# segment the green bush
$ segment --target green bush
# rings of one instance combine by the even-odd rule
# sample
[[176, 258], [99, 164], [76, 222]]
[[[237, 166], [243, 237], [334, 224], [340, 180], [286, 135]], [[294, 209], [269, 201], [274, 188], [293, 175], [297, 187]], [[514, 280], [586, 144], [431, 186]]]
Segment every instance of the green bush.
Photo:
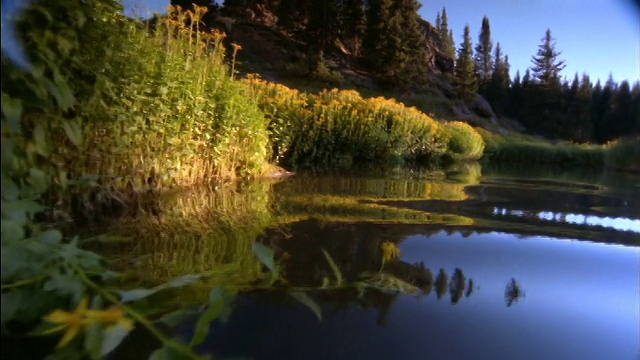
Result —
[[455, 160], [477, 160], [482, 156], [485, 146], [484, 140], [476, 130], [466, 123], [459, 121], [444, 123], [444, 128], [449, 137], [447, 149], [447, 155]]

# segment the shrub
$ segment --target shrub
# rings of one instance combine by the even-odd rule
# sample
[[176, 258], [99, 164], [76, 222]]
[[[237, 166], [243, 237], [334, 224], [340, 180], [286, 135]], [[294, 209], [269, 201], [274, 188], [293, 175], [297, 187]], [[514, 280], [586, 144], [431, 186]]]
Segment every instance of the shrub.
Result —
[[477, 160], [482, 156], [485, 146], [484, 140], [478, 132], [472, 127], [466, 123], [459, 121], [455, 121], [451, 122], [445, 123], [444, 127], [448, 137], [448, 146], [447, 155], [453, 159], [458, 160]]

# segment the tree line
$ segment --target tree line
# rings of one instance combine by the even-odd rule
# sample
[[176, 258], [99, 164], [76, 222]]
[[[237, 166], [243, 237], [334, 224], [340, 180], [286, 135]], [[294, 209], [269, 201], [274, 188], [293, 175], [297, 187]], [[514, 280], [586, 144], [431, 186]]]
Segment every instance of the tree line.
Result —
[[[469, 25], [464, 28], [463, 40], [457, 51], [454, 81], [459, 97], [470, 102], [477, 92], [487, 99], [498, 116], [505, 116], [517, 120], [530, 131], [551, 138], [557, 138], [581, 142], [595, 142], [602, 143], [620, 137], [640, 134], [640, 82], [635, 82], [632, 86], [626, 79], [618, 84], [613, 79], [611, 74], [603, 86], [599, 80], [594, 85], [587, 73], [580, 76], [576, 73], [571, 81], [562, 77], [562, 71], [565, 67], [565, 62], [560, 59], [561, 52], [556, 50], [556, 45], [549, 29], [545, 33], [537, 52], [531, 59], [532, 64], [522, 77], [518, 71], [512, 80], [508, 56], [504, 55], [498, 41], [494, 51], [489, 19], [485, 16], [482, 21], [478, 42], [474, 49], [469, 33]], [[439, 12], [437, 20], [443, 16]]]
[[[479, 93], [490, 103], [496, 115], [516, 119], [529, 131], [548, 137], [584, 142], [588, 141], [603, 142], [622, 136], [640, 134], [640, 86], [637, 82], [632, 85], [626, 80], [617, 85], [611, 77], [602, 85], [599, 80], [594, 86], [588, 75], [575, 75], [572, 81], [563, 78], [564, 61], [560, 60], [551, 31], [547, 30], [532, 60], [532, 65], [522, 77], [518, 71], [512, 79], [508, 56], [504, 54], [499, 42], [494, 46], [489, 19], [485, 16], [482, 20], [478, 42], [473, 45], [468, 24], [463, 31], [463, 40], [456, 49], [452, 31], [449, 27], [446, 7], [437, 14], [435, 27], [441, 38], [441, 52], [454, 59], [454, 73], [451, 79], [460, 100], [471, 104]], [[427, 62], [426, 23], [418, 14], [421, 4], [416, 0], [224, 0], [223, 7], [248, 7], [257, 2], [277, 15], [279, 27], [296, 34], [307, 42], [310, 67], [324, 65], [324, 52], [339, 45], [355, 63], [368, 68], [382, 80], [396, 87], [428, 84], [431, 70]], [[211, 0], [171, 0], [174, 5], [189, 6], [192, 2], [207, 7]]]

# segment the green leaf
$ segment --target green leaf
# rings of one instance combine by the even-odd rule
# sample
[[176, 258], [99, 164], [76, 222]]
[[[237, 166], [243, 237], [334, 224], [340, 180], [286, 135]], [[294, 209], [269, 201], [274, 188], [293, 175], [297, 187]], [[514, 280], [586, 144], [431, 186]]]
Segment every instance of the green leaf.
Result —
[[41, 205], [34, 201], [30, 200], [22, 199], [23, 200], [7, 201], [2, 201], [2, 213], [17, 212], [22, 212], [34, 214], [46, 209], [45, 207]]
[[291, 295], [293, 297], [304, 305], [307, 306], [318, 318], [320, 322], [322, 319], [321, 310], [317, 303], [312, 299], [304, 292], [292, 292]]
[[37, 123], [34, 128], [33, 133], [33, 140], [36, 146], [37, 153], [45, 157], [49, 155], [49, 151], [47, 143], [46, 134], [44, 127], [41, 124]]
[[171, 355], [170, 349], [166, 347], [163, 347], [155, 351], [150, 355], [149, 360], [172, 360]]
[[200, 317], [197, 322], [194, 334], [189, 345], [191, 347], [200, 344], [205, 339], [209, 332], [210, 324], [215, 319], [221, 314], [224, 304], [224, 292], [220, 286], [215, 286], [210, 293], [210, 303], [207, 309]]
[[142, 299], [164, 289], [180, 287], [193, 283], [202, 277], [198, 275], [189, 274], [175, 279], [151, 289], [138, 289], [120, 292], [122, 302], [128, 302]]
[[[7, 94], [3, 92], [1, 95], [1, 107], [2, 113], [9, 124], [9, 128], [12, 132], [17, 134], [20, 133], [22, 114], [23, 110], [21, 100], [12, 98]], [[3, 129], [4, 134], [5, 129]]]
[[101, 359], [101, 351], [103, 343], [104, 334], [102, 324], [94, 323], [90, 324], [86, 327], [86, 333], [84, 339], [84, 348], [89, 354], [92, 359]]
[[41, 242], [48, 245], [56, 245], [60, 243], [62, 239], [62, 234], [57, 230], [48, 230], [38, 234], [37, 239]]
[[[5, 242], [12, 242], [17, 241], [23, 239], [25, 235], [24, 228], [18, 224], [15, 220], [7, 219], [2, 219], [1, 228], [1, 232], [3, 247], [4, 247]], [[3, 271], [5, 271], [4, 268], [4, 263], [3, 266]]]
[[135, 290], [123, 291], [119, 292], [121, 298], [120, 300], [124, 303], [142, 299], [151, 295], [159, 291], [160, 290], [154, 289], [133, 289]]
[[164, 315], [155, 322], [158, 322], [164, 324], [170, 327], [174, 327], [178, 325], [184, 321], [191, 316], [198, 313], [202, 311], [202, 307], [198, 306], [190, 306], [192, 307], [182, 308], [173, 312]]
[[257, 257], [259, 261], [272, 271], [276, 271], [274, 256], [274, 253], [272, 249], [266, 246], [256, 242], [252, 243], [252, 250]]
[[125, 327], [120, 324], [117, 324], [106, 329], [104, 338], [100, 354], [100, 357], [103, 357], [108, 354], [116, 348], [129, 333], [131, 330]]
[[48, 186], [48, 180], [46, 174], [42, 170], [35, 168], [29, 168], [29, 179], [30, 183], [34, 186], [36, 191], [39, 193], [43, 193], [47, 190]]
[[150, 355], [149, 360], [175, 360], [192, 359], [189, 357], [187, 355], [179, 352], [172, 348], [165, 346], [155, 351]]
[[322, 249], [322, 251], [333, 272], [337, 282], [337, 286], [341, 286], [343, 280], [341, 272], [336, 264], [333, 260], [332, 258], [326, 250]]
[[169, 281], [166, 285], [161, 285], [162, 288], [171, 288], [180, 287], [191, 284], [201, 279], [202, 276], [199, 275], [189, 274]]
[[81, 127], [79, 123], [75, 121], [68, 120], [63, 122], [61, 126], [65, 132], [68, 138], [76, 147], [80, 147], [82, 143], [82, 131]]
[[[16, 184], [11, 179], [5, 178], [3, 175], [2, 180], [2, 199], [9, 201], [14, 201], [18, 199], [20, 194], [20, 190]], [[3, 162], [3, 166], [5, 166], [4, 164]]]
[[84, 283], [74, 275], [69, 275], [57, 273], [53, 273], [48, 281], [44, 283], [43, 290], [56, 292], [59, 294], [72, 296], [77, 299], [81, 298], [82, 294], [84, 293], [85, 287]]

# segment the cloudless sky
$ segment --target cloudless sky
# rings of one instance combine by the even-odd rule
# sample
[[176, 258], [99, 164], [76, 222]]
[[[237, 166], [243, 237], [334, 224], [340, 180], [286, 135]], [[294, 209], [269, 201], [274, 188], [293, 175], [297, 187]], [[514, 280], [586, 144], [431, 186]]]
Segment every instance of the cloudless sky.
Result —
[[[627, 79], [632, 83], [640, 79], [640, 38], [639, 13], [636, 1], [632, 0], [452, 0], [420, 0], [423, 5], [419, 12], [422, 17], [434, 24], [437, 13], [446, 5], [450, 28], [453, 32], [457, 48], [462, 41], [464, 24], [469, 24], [474, 47], [477, 42], [483, 16], [487, 16], [490, 20], [493, 43], [500, 42], [504, 54], [509, 56], [512, 77], [519, 69], [522, 76], [531, 63], [531, 57], [536, 53], [547, 28], [551, 29], [552, 36], [556, 39], [556, 50], [562, 52], [560, 59], [565, 61], [566, 67], [561, 74], [571, 81], [576, 71], [580, 76], [586, 72], [594, 83], [599, 79], [604, 83], [611, 72], [616, 83]], [[129, 12], [134, 4], [139, 10], [138, 14], [145, 14], [145, 8], [161, 12], [165, 10], [169, 0], [123, 0]]]
[[561, 74], [571, 81], [576, 73], [587, 73], [594, 83], [599, 79], [604, 83], [611, 72], [616, 83], [627, 79], [632, 83], [640, 79], [640, 39], [639, 14], [636, 1], [630, 0], [452, 0], [420, 0], [424, 6], [418, 11], [423, 18], [435, 24], [436, 15], [445, 5], [450, 27], [453, 31], [456, 48], [461, 44], [465, 24], [469, 24], [473, 43], [477, 43], [483, 16], [487, 16], [490, 21], [493, 44], [500, 42], [503, 53], [509, 56], [512, 77], [519, 69], [521, 76], [531, 65], [531, 58], [537, 51], [548, 27], [556, 41], [556, 50], [562, 52], [560, 59], [565, 61], [566, 67]]

